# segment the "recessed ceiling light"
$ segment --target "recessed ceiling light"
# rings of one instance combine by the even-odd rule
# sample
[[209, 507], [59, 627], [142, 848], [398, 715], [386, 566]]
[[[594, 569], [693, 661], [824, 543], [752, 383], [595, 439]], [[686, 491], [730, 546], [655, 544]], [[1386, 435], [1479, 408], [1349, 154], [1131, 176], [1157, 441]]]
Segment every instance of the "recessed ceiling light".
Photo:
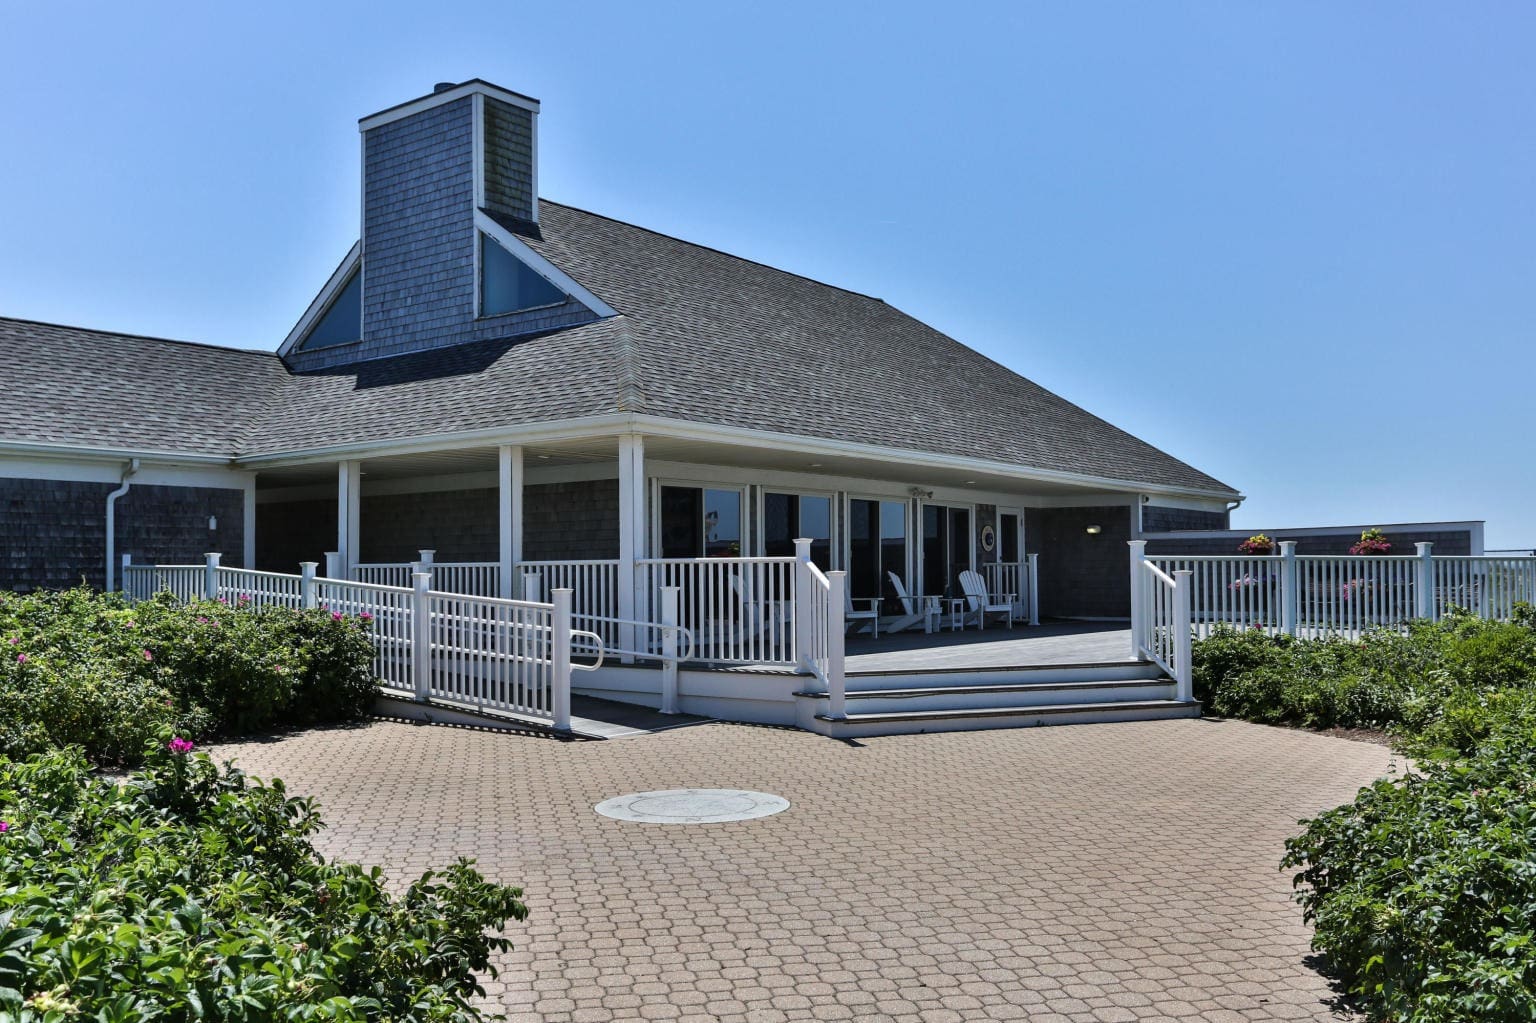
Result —
[[547, 454], [539, 454], [536, 458], [543, 460], [549, 460], [551, 456]]
[[815, 468], [821, 468], [823, 464], [821, 463], [810, 463], [808, 467]]
[[976, 480], [966, 480], [965, 483], [969, 485], [973, 485], [976, 484]]

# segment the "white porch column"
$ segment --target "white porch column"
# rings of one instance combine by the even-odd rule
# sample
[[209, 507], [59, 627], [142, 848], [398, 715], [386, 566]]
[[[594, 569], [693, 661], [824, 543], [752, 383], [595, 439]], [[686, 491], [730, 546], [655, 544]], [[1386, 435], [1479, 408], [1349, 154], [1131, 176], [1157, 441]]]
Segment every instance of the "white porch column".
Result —
[[243, 504], [243, 538], [242, 565], [245, 569], [252, 570], [256, 568], [256, 521], [257, 509], [255, 480], [252, 476], [246, 483]]
[[1144, 606], [1146, 591], [1142, 564], [1145, 560], [1147, 540], [1133, 540], [1128, 542], [1130, 558], [1129, 571], [1131, 623], [1131, 657], [1139, 659], [1141, 655], [1141, 642], [1144, 631], [1146, 610]]
[[338, 462], [338, 505], [337, 546], [344, 578], [350, 579], [352, 569], [360, 560], [360, 462], [355, 460]]
[[[619, 573], [618, 618], [630, 620], [644, 620], [648, 602], [645, 590], [646, 575], [635, 563], [637, 559], [644, 557], [646, 548], [646, 501], [643, 439], [638, 435], [629, 434], [619, 437], [618, 464], [620, 519], [619, 528]], [[620, 626], [620, 646], [627, 649], [637, 649], [634, 626]], [[633, 662], [631, 657], [623, 657], [625, 663]]]
[[523, 511], [524, 465], [522, 446], [502, 445], [498, 450], [499, 486], [499, 593], [502, 598], [515, 599], [518, 595], [517, 565], [523, 560]]

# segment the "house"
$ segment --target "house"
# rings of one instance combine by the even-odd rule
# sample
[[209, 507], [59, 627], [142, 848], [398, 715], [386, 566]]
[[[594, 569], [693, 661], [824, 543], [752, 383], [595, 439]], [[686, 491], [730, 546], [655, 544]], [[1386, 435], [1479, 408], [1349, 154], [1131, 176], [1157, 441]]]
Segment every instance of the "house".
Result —
[[[1132, 616], [1126, 542], [1169, 529], [1225, 530], [1237, 490], [1118, 428], [880, 300], [539, 197], [538, 101], [477, 79], [451, 85], [361, 119], [363, 190], [360, 236], [274, 351], [247, 351], [20, 320], [0, 320], [0, 351], [12, 373], [0, 430], [0, 589], [121, 584], [123, 563], [187, 564], [219, 551], [224, 565], [291, 573], [314, 561], [333, 579], [409, 582], [412, 562], [433, 561], [435, 590], [530, 599], [562, 586], [609, 645], [630, 659], [670, 587], [677, 587], [699, 661], [804, 666], [788, 632], [798, 538], [819, 570], [844, 573], [849, 604], [868, 625], [962, 623], [961, 572], [978, 570], [1006, 616], [1126, 620]], [[801, 721], [814, 711], [788, 709], [802, 684], [781, 678], [772, 697], [709, 680], [738, 718]], [[1144, 660], [1104, 684], [1159, 688], [1162, 669]], [[637, 685], [610, 674], [589, 688], [621, 697]]]
[[538, 101], [474, 79], [362, 118], [363, 204], [360, 237], [275, 351], [244, 351], [19, 320], [0, 320], [0, 348], [13, 374], [0, 433], [0, 588], [114, 583], [119, 558], [175, 563], [218, 549], [228, 564], [286, 570], [335, 550], [344, 565], [409, 561], [431, 548], [439, 561], [495, 565], [499, 592], [517, 593], [523, 562], [790, 553], [794, 537], [809, 536], [821, 567], [847, 569], [853, 597], [894, 599], [892, 572], [914, 592], [949, 594], [961, 569], [1039, 559], [1039, 611], [1056, 616], [1122, 618], [1128, 614], [1123, 542], [1169, 523], [1221, 530], [1241, 494], [877, 299], [538, 197]]

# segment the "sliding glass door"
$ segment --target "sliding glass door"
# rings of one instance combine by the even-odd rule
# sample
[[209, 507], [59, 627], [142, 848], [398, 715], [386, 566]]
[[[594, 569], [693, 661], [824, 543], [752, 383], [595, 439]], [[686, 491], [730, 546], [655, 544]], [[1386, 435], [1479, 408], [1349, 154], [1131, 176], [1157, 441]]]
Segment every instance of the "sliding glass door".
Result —
[[897, 614], [903, 612], [890, 576], [893, 572], [911, 590], [908, 574], [908, 543], [907, 502], [900, 500], [881, 500], [853, 498], [848, 501], [848, 580], [851, 596], [855, 598], [883, 598], [882, 614]]
[[832, 498], [826, 495], [804, 494], [765, 491], [763, 495], [763, 553], [767, 556], [794, 556], [794, 539], [807, 538], [812, 539], [811, 552], [812, 561], [825, 572], [832, 568]]
[[922, 506], [922, 593], [933, 596], [960, 596], [961, 590], [958, 579], [961, 572], [968, 570], [972, 562], [971, 539], [971, 508], [926, 504]]
[[660, 491], [659, 535], [661, 556], [665, 558], [733, 557], [743, 555], [742, 492], [736, 489], [715, 489], [686, 486], [661, 486]]

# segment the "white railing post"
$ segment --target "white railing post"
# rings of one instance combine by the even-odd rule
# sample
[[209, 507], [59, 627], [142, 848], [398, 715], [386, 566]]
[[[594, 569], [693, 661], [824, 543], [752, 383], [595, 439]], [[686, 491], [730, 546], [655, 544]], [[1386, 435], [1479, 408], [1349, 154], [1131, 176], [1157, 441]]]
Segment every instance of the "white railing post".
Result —
[[1029, 624], [1036, 627], [1040, 624], [1038, 602], [1039, 597], [1038, 576], [1038, 553], [1031, 553], [1026, 555], [1027, 567], [1027, 577]]
[[1175, 580], [1173, 618], [1170, 626], [1173, 630], [1176, 694], [1176, 699], [1182, 702], [1192, 701], [1192, 628], [1191, 611], [1192, 571], [1180, 570], [1172, 573]]
[[541, 574], [535, 571], [524, 571], [523, 576], [523, 600], [537, 603], [542, 601], [542, 579]]
[[205, 555], [205, 566], [204, 595], [206, 600], [213, 601], [218, 599], [219, 583], [218, 573], [220, 564], [221, 554], [217, 552], [210, 552]]
[[419, 571], [430, 573], [433, 571], [435, 549], [422, 549], [418, 551], [420, 568]]
[[552, 591], [553, 614], [551, 619], [552, 637], [552, 654], [551, 675], [553, 724], [557, 730], [569, 732], [571, 728], [571, 674], [572, 590], [568, 588], [557, 588]]
[[136, 594], [129, 589], [129, 570], [131, 566], [131, 554], [122, 554], [120, 561], [120, 569], [117, 580], [118, 588], [131, 599], [138, 599]]
[[1143, 640], [1146, 634], [1145, 582], [1142, 565], [1145, 559], [1147, 542], [1143, 540], [1128, 540], [1130, 560], [1131, 657], [1140, 659]]
[[415, 699], [420, 702], [429, 702], [431, 690], [432, 644], [430, 604], [430, 573], [413, 573], [411, 651], [411, 673]]
[[345, 574], [342, 559], [340, 552], [332, 551], [325, 553], [325, 577], [329, 579], [345, 579]]
[[1416, 583], [1416, 617], [1433, 620], [1436, 615], [1435, 588], [1433, 554], [1433, 542], [1417, 542], [1415, 546], [1418, 559]]
[[827, 573], [829, 588], [828, 596], [827, 681], [829, 700], [829, 716], [834, 720], [846, 720], [845, 693], [845, 649], [846, 571], [834, 571]]
[[316, 562], [309, 561], [300, 563], [300, 604], [303, 609], [314, 609], [317, 603], [315, 581], [317, 566]]
[[664, 714], [679, 714], [678, 699], [678, 640], [677, 629], [679, 618], [679, 602], [680, 588], [675, 586], [662, 587], [660, 595], [662, 634], [662, 671], [660, 712]]
[[810, 569], [812, 540], [807, 537], [794, 540], [796, 563], [794, 567], [794, 595], [793, 606], [795, 648], [794, 659], [798, 670], [814, 673], [812, 663], [813, 639], [815, 627], [813, 608], [813, 581]]
[[1295, 637], [1298, 631], [1298, 608], [1299, 604], [1298, 565], [1296, 558], [1296, 541], [1280, 541], [1281, 572], [1280, 583], [1280, 628], [1287, 635]]

